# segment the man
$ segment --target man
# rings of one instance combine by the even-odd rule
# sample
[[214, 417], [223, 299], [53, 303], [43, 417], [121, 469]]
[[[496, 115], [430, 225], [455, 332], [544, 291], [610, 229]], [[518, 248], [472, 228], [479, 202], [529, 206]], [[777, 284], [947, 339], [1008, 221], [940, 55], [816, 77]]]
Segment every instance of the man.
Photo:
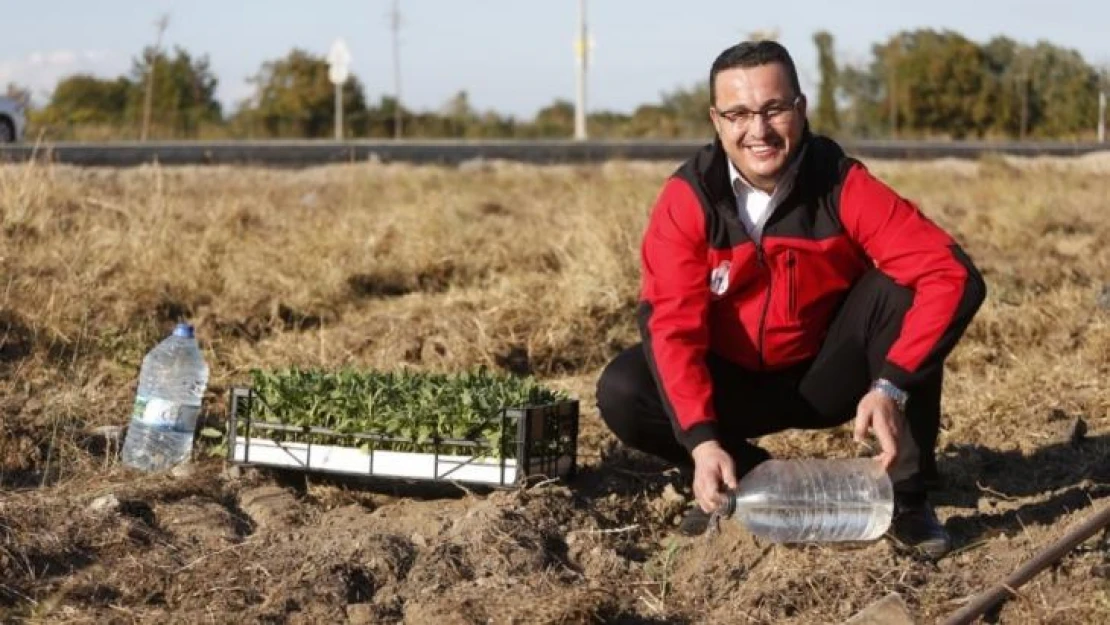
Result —
[[891, 535], [934, 559], [951, 550], [950, 539], [926, 499], [926, 486], [937, 479], [934, 451], [939, 426], [943, 363], [985, 297], [985, 285], [978, 271], [952, 238], [841, 150], [835, 142], [809, 132], [805, 99], [789, 52], [775, 41], [745, 42], [723, 51], [710, 71], [711, 117], [718, 138], [674, 172], [659, 194], [642, 243], [642, 293], [638, 312], [643, 343], [621, 353], [607, 367], [598, 383], [598, 404], [603, 420], [623, 443], [693, 470], [695, 506], [681, 523], [685, 534], [702, 532], [722, 490], [735, 488], [741, 476], [769, 455], [747, 439], [791, 428], [829, 428], [853, 419], [857, 441], [872, 431], [882, 448], [878, 458], [895, 482], [896, 508]]

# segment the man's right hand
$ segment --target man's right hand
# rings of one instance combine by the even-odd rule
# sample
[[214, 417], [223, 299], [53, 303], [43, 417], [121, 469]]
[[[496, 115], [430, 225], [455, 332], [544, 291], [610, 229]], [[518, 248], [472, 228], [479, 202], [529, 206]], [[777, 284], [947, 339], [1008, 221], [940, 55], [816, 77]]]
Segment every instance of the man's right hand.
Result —
[[723, 449], [717, 441], [710, 440], [701, 443], [694, 448], [691, 453], [694, 461], [694, 471], [693, 488], [695, 499], [702, 510], [708, 513], [716, 509], [720, 504], [720, 496], [722, 483], [729, 490], [736, 488], [738, 484], [736, 479], [734, 461], [727, 451]]

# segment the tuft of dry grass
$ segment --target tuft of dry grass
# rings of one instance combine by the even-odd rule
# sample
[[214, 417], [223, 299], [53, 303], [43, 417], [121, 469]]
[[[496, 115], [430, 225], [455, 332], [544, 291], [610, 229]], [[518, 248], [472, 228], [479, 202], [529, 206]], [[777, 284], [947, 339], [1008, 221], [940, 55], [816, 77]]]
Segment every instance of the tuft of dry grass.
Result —
[[[0, 614], [53, 620], [158, 619], [177, 608], [201, 620], [223, 608], [281, 621], [297, 607], [308, 618], [343, 618], [343, 600], [387, 620], [449, 614], [451, 606], [472, 605], [474, 618], [527, 619], [520, 602], [479, 603], [484, 592], [531, 593], [549, 623], [636, 619], [664, 622], [810, 622], [844, 618], [891, 590], [901, 591], [921, 618], [940, 619], [973, 592], [997, 581], [1110, 491], [1110, 316], [1099, 298], [1110, 285], [1110, 159], [1098, 155], [1075, 159], [1011, 159], [871, 164], [871, 168], [957, 237], [986, 274], [989, 298], [948, 363], [940, 458], [948, 484], [937, 500], [961, 551], [935, 566], [912, 561], [884, 542], [854, 549], [768, 547], [735, 532], [680, 545], [669, 540], [671, 503], [662, 487], [678, 477], [622, 461], [593, 408], [593, 384], [606, 360], [637, 340], [638, 244], [653, 199], [672, 164], [629, 163], [539, 167], [500, 162], [459, 169], [371, 163], [287, 171], [235, 167], [86, 169], [40, 164], [0, 166]], [[253, 367], [315, 366], [457, 370], [482, 365], [531, 372], [582, 399], [584, 475], [571, 494], [466, 499], [452, 504], [378, 499], [374, 514], [358, 512], [366, 496], [310, 488], [300, 499], [304, 526], [281, 529], [282, 546], [251, 523], [241, 495], [254, 483], [214, 477], [220, 462], [208, 459], [194, 478], [139, 477], [111, 462], [93, 427], [125, 424], [141, 356], [181, 318], [193, 321], [213, 374], [205, 408], [210, 421], [223, 419], [225, 392]], [[1005, 622], [1100, 622], [1110, 615], [1106, 586], [1107, 544], [1091, 541], [1027, 587], [1001, 613]], [[854, 454], [847, 431], [776, 434], [761, 443], [785, 457]], [[364, 527], [376, 528], [378, 545], [403, 546], [413, 570], [373, 558], [372, 549], [349, 545]], [[109, 491], [133, 503], [119, 518], [90, 515], [88, 501]], [[301, 587], [317, 573], [328, 580], [317, 594]], [[418, 584], [440, 584], [444, 600], [421, 594]], [[1068, 439], [1079, 418], [1087, 425], [1084, 441]], [[206, 595], [214, 583], [227, 586], [220, 604]], [[292, 545], [302, 539], [322, 547], [317, 554]], [[351, 515], [343, 534], [332, 534], [341, 514]], [[236, 578], [225, 567], [245, 563], [250, 571]], [[166, 522], [149, 524], [143, 504]], [[220, 527], [202, 533], [188, 519]], [[353, 503], [329, 511], [333, 500]]]

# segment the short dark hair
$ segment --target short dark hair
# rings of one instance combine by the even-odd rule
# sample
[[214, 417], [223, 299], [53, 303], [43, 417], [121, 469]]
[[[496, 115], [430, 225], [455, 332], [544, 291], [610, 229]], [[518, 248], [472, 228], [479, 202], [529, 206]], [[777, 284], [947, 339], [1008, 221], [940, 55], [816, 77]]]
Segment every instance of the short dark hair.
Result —
[[721, 71], [738, 67], [747, 68], [776, 63], [781, 63], [786, 70], [790, 80], [791, 86], [796, 95], [802, 95], [799, 79], [793, 60], [785, 47], [773, 40], [761, 40], [759, 41], [745, 41], [725, 49], [715, 60], [712, 65], [709, 78], [710, 102], [711, 106], [715, 105], [716, 86], [715, 79]]

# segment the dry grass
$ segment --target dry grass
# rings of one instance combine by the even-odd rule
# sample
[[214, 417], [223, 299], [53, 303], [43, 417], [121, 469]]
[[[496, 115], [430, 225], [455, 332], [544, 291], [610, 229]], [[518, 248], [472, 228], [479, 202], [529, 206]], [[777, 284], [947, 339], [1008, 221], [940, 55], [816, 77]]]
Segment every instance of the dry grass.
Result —
[[[48, 620], [218, 620], [219, 609], [237, 610], [244, 621], [344, 618], [343, 604], [372, 600], [381, 620], [443, 618], [451, 606], [419, 594], [412, 584], [438, 582], [453, 605], [482, 605], [478, 613], [499, 623], [525, 617], [519, 602], [473, 603], [486, 592], [532, 593], [545, 622], [635, 619], [664, 622], [808, 622], [841, 620], [891, 589], [901, 591], [922, 619], [938, 619], [968, 595], [1001, 578], [1083, 513], [1073, 512], [1110, 492], [1110, 310], [1098, 304], [1110, 281], [1110, 158], [1096, 156], [1073, 160], [877, 163], [871, 167], [958, 237], [987, 275], [990, 297], [949, 363], [940, 457], [949, 484], [938, 501], [963, 551], [935, 566], [914, 562], [884, 543], [851, 550], [759, 546], [738, 532], [678, 545], [667, 540], [672, 511], [659, 497], [675, 476], [618, 460], [592, 406], [593, 383], [605, 360], [636, 339], [633, 312], [638, 283], [637, 247], [648, 208], [671, 164], [618, 163], [591, 167], [534, 167], [503, 163], [460, 169], [367, 164], [292, 171], [236, 168], [75, 169], [40, 165], [0, 166], [0, 489], [0, 579], [0, 616], [39, 616]], [[461, 503], [469, 518], [497, 520], [451, 528], [433, 519], [447, 504], [409, 509], [403, 500], [311, 488], [302, 497], [306, 520], [289, 534], [324, 544], [311, 529], [339, 512], [329, 501], [380, 509], [352, 517], [351, 526], [400, 535], [412, 569], [348, 564], [374, 554], [355, 548], [317, 556], [290, 546], [272, 549], [252, 529], [238, 503], [244, 482], [218, 477], [219, 461], [205, 461], [200, 475], [181, 480], [132, 474], [109, 462], [89, 429], [125, 422], [141, 355], [181, 317], [194, 321], [211, 368], [208, 418], [222, 419], [225, 390], [253, 367], [300, 365], [450, 370], [526, 360], [529, 370], [584, 400], [583, 448], [590, 467], [569, 500], [562, 492]], [[1031, 582], [1002, 612], [1003, 622], [1100, 622], [1110, 617], [1110, 549], [1104, 539], [1082, 546], [1059, 567]], [[844, 432], [771, 436], [766, 445], [783, 456], [853, 453]], [[91, 515], [87, 502], [109, 491], [132, 503], [117, 518]], [[186, 531], [175, 515], [228, 526], [212, 535]], [[1080, 416], [1089, 428], [1085, 442], [1069, 444], [1067, 429]], [[318, 575], [327, 591], [273, 591], [297, 587]], [[260, 569], [237, 577], [224, 569], [250, 562]], [[353, 581], [379, 578], [351, 597]], [[404, 532], [430, 526], [419, 542]], [[395, 527], [389, 511], [411, 515]], [[144, 525], [146, 504], [160, 520]]]

